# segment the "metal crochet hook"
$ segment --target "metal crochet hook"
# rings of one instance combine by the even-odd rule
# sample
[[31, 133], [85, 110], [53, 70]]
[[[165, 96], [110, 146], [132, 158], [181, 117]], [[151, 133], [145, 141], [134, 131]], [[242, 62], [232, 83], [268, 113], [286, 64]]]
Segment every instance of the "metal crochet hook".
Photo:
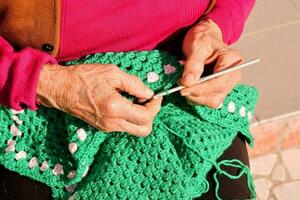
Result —
[[[199, 79], [194, 85], [197, 84], [207, 81], [225, 74], [241, 69], [259, 62], [261, 60], [259, 59], [254, 59], [239, 65], [225, 69], [213, 74]], [[183, 86], [179, 86], [174, 88], [173, 88], [166, 91], [161, 92], [157, 94], [152, 97], [154, 99], [158, 99], [156, 98], [161, 97], [167, 95], [168, 95], [175, 92], [184, 89], [182, 88], [186, 88]]]

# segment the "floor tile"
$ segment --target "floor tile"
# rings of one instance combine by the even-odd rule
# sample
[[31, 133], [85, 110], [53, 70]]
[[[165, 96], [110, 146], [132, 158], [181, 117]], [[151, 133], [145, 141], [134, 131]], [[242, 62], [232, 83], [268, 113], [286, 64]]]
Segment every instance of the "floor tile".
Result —
[[266, 155], [260, 156], [250, 160], [250, 169], [252, 174], [257, 175], [270, 175], [274, 166], [275, 162], [276, 164], [277, 155], [275, 154], [268, 154]]
[[299, 200], [300, 198], [300, 181], [293, 181], [288, 183], [287, 183], [277, 186], [273, 189], [273, 192], [277, 200]]
[[286, 172], [284, 166], [280, 163], [276, 164], [276, 165], [272, 173], [272, 180], [279, 181], [285, 181], [286, 177]]
[[292, 148], [294, 149], [289, 149], [281, 152], [281, 156], [283, 163], [287, 170], [291, 179], [296, 180], [296, 179], [300, 179], [300, 149], [298, 148]]
[[269, 189], [271, 186], [271, 182], [268, 180], [264, 178], [260, 178], [255, 180], [254, 181], [256, 188], [257, 199], [260, 200], [267, 200], [269, 195]]

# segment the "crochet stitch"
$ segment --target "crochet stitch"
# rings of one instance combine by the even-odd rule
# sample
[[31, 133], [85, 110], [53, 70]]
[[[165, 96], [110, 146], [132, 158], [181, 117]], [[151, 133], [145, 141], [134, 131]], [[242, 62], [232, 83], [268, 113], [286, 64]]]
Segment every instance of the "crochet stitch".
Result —
[[[26, 109], [19, 112], [0, 106], [0, 163], [8, 169], [46, 184], [52, 188], [53, 198], [58, 199], [184, 199], [192, 199], [208, 191], [209, 186], [205, 176], [214, 166], [217, 170], [214, 177], [216, 183], [216, 198], [221, 199], [218, 193], [219, 184], [217, 175], [223, 175], [235, 180], [245, 174], [248, 179], [249, 188], [255, 199], [255, 192], [254, 187], [249, 169], [238, 160], [224, 160], [218, 163], [216, 161], [231, 144], [237, 134], [243, 134], [252, 146], [253, 140], [249, 130], [249, 121], [253, 114], [258, 94], [255, 88], [239, 84], [233, 90], [226, 98], [221, 108], [217, 109], [212, 109], [205, 106], [194, 106], [188, 105], [183, 97], [176, 93], [165, 97], [160, 111], [154, 120], [152, 133], [147, 137], [139, 138], [123, 132], [105, 133], [96, 129], [82, 121], [57, 110], [43, 107], [36, 111]], [[90, 55], [75, 61], [70, 61], [67, 65], [87, 63], [116, 64], [125, 72], [136, 75], [141, 78], [144, 83], [157, 93], [175, 86], [182, 73], [182, 61], [178, 62], [175, 57], [166, 52], [155, 50], [154, 51], [107, 53]], [[229, 166], [241, 169], [239, 175], [232, 175], [223, 170], [221, 166]], [[124, 94], [128, 99], [134, 99], [128, 95]]]

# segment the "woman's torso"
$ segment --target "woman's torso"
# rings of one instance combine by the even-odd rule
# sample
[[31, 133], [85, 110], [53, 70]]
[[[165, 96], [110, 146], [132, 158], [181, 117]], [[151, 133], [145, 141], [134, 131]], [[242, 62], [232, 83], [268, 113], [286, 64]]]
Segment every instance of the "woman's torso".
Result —
[[[22, 1], [6, 0], [0, 0], [0, 35], [16, 46], [21, 47], [29, 46], [43, 50], [43, 45], [49, 43], [55, 48], [52, 52], [59, 61], [71, 60], [87, 54], [98, 52], [139, 50], [149, 50], [154, 48], [158, 44], [180, 28], [190, 25], [196, 21], [204, 12], [210, 0], [119, 0], [121, 1], [109, 0], [102, 1], [96, 0], [46, 0], [42, 3], [37, 0], [26, 0]], [[52, 38], [56, 35], [59, 39], [54, 41]]]

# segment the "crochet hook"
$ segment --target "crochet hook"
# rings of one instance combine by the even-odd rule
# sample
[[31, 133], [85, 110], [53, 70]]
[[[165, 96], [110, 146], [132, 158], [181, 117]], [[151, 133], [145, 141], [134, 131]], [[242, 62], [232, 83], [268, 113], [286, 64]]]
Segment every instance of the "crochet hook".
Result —
[[[254, 59], [239, 65], [225, 69], [211, 75], [207, 76], [204, 77], [199, 79], [195, 84], [198, 84], [212, 79], [228, 73], [241, 69], [259, 62], [261, 60], [259, 59]], [[184, 86], [180, 86], [164, 91], [153, 96], [152, 98], [156, 99], [156, 98], [171, 94], [184, 88], [186, 88]]]

